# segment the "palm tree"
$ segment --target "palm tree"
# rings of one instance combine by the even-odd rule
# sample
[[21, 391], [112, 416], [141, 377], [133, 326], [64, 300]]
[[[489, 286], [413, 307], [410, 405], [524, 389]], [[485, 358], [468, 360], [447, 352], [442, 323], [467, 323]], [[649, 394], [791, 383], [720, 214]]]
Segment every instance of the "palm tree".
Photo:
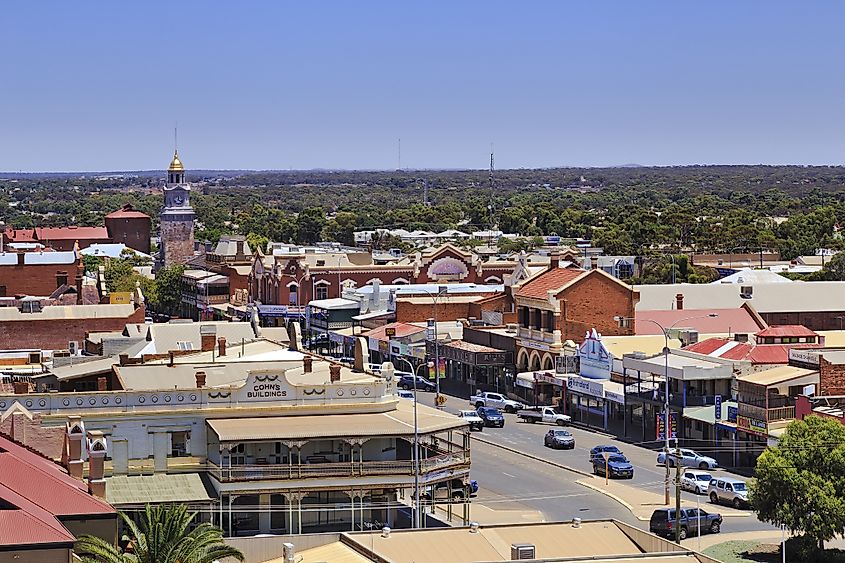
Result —
[[128, 530], [129, 542], [125, 551], [100, 538], [86, 535], [79, 538], [75, 545], [75, 551], [85, 563], [209, 563], [229, 557], [242, 561], [244, 557], [241, 552], [223, 542], [222, 530], [206, 523], [200, 524], [190, 531], [188, 529], [197, 513], [188, 513], [185, 505], [147, 505], [139, 525], [123, 512], [119, 513]]

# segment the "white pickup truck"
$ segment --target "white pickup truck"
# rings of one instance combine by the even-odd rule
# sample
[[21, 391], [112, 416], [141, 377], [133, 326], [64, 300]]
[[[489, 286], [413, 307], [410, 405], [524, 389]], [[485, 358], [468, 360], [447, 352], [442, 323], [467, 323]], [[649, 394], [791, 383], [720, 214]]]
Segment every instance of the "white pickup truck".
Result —
[[517, 416], [524, 421], [532, 423], [540, 422], [556, 424], [560, 426], [568, 425], [571, 421], [571, 417], [567, 415], [556, 412], [552, 407], [537, 407], [539, 408], [526, 409], [518, 411]]
[[487, 407], [494, 407], [508, 413], [514, 413], [525, 407], [522, 403], [508, 399], [501, 394], [489, 392], [480, 392], [470, 397], [469, 403], [477, 408], [482, 406]]

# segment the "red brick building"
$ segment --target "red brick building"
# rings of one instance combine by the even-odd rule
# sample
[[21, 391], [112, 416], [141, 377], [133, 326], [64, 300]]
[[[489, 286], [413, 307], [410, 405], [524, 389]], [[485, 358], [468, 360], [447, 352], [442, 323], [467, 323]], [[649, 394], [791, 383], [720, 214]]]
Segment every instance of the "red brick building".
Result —
[[151, 217], [133, 208], [130, 204], [126, 204], [120, 209], [105, 216], [105, 227], [111, 242], [124, 244], [128, 247], [146, 254], [150, 254], [151, 240]]
[[457, 283], [502, 284], [506, 276], [512, 274], [517, 262], [507, 261], [483, 261], [474, 253], [447, 244], [440, 247], [427, 249], [413, 254], [394, 264], [374, 265], [371, 253], [308, 253], [265, 256], [259, 254], [254, 259], [249, 281], [251, 299], [263, 304], [290, 305], [304, 305], [315, 299], [327, 299], [340, 297], [344, 286], [359, 287], [372, 284], [374, 280], [386, 285], [438, 283]]
[[75, 285], [77, 277], [85, 274], [81, 255], [75, 250], [53, 252], [0, 252], [0, 297], [14, 297], [15, 295], [48, 296], [63, 285]]
[[0, 342], [4, 349], [32, 348], [46, 350], [67, 350], [71, 341], [77, 342], [81, 346], [84, 342], [88, 332], [122, 331], [127, 323], [144, 323], [146, 309], [142, 306], [136, 307], [131, 304], [99, 304], [88, 305], [48, 306], [37, 312], [23, 312], [13, 307], [0, 307]]
[[634, 335], [634, 308], [639, 298], [638, 292], [628, 285], [599, 269], [584, 270], [572, 268], [561, 268], [557, 259], [553, 258], [547, 271], [530, 279], [515, 290], [514, 298], [518, 320], [516, 365], [518, 371], [554, 370], [556, 357], [560, 355], [566, 341], [580, 342], [588, 331], [594, 329], [604, 335]]

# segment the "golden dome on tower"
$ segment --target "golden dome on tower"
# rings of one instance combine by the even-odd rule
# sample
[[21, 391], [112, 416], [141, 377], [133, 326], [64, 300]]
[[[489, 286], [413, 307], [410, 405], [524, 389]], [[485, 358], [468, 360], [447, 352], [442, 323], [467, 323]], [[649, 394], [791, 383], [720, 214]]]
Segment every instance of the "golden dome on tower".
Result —
[[168, 171], [173, 172], [184, 172], [184, 167], [178, 155], [178, 151], [175, 151], [173, 158], [169, 166]]

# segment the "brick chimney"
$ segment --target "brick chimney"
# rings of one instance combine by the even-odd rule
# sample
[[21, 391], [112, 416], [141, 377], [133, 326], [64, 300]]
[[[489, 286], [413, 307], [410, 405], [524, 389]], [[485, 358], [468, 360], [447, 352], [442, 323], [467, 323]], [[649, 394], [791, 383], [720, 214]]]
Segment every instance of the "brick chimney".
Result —
[[598, 256], [594, 255], [593, 254], [590, 258], [591, 269], [594, 270], [598, 269]]
[[205, 371], [198, 371], [195, 373], [196, 383], [196, 387], [200, 389], [206, 387], [206, 379], [207, 377]]
[[69, 473], [71, 476], [81, 480], [83, 477], [83, 470], [84, 462], [82, 456], [83, 440], [85, 437], [85, 429], [81, 417], [77, 416], [69, 416], [66, 425], [67, 457], [67, 465]]
[[554, 270], [560, 267], [560, 261], [561, 255], [559, 251], [555, 250], [550, 253], [550, 257], [549, 270]]
[[682, 293], [678, 293], [675, 297], [676, 301], [676, 309], [679, 310], [683, 310], [684, 308], [684, 296]]
[[20, 266], [24, 266], [25, 257], [25, 253], [20, 251], [17, 255], [17, 265]]
[[330, 373], [330, 382], [334, 383], [340, 381], [341, 375], [341, 370], [342, 366], [340, 364], [336, 364], [332, 363], [329, 367]]
[[201, 341], [201, 351], [206, 352], [211, 351], [214, 349], [216, 338], [216, 327], [212, 325], [204, 325], [200, 327]]
[[217, 338], [218, 350], [218, 356], [223, 357], [221, 356], [226, 356], [226, 346], [227, 342], [225, 337], [219, 337]]
[[101, 431], [89, 431], [87, 443], [88, 449], [89, 470], [88, 475], [88, 487], [91, 494], [100, 498], [105, 498], [105, 492], [106, 482], [104, 478], [104, 462], [107, 452], [107, 447], [105, 437]]
[[303, 363], [304, 373], [311, 373], [312, 371], [313, 357], [307, 355], [303, 357]]
[[102, 376], [97, 378], [97, 391], [107, 391], [108, 389], [107, 378]]
[[14, 394], [18, 395], [27, 394], [29, 393], [29, 384], [27, 381], [19, 380], [15, 380], [13, 383]]
[[172, 350], [167, 354], [171, 357], [170, 358], [167, 363], [168, 366], [173, 367], [173, 350]]
[[76, 299], [76, 305], [83, 305], [83, 277], [81, 274], [77, 274], [75, 280], [76, 290], [77, 294]]

